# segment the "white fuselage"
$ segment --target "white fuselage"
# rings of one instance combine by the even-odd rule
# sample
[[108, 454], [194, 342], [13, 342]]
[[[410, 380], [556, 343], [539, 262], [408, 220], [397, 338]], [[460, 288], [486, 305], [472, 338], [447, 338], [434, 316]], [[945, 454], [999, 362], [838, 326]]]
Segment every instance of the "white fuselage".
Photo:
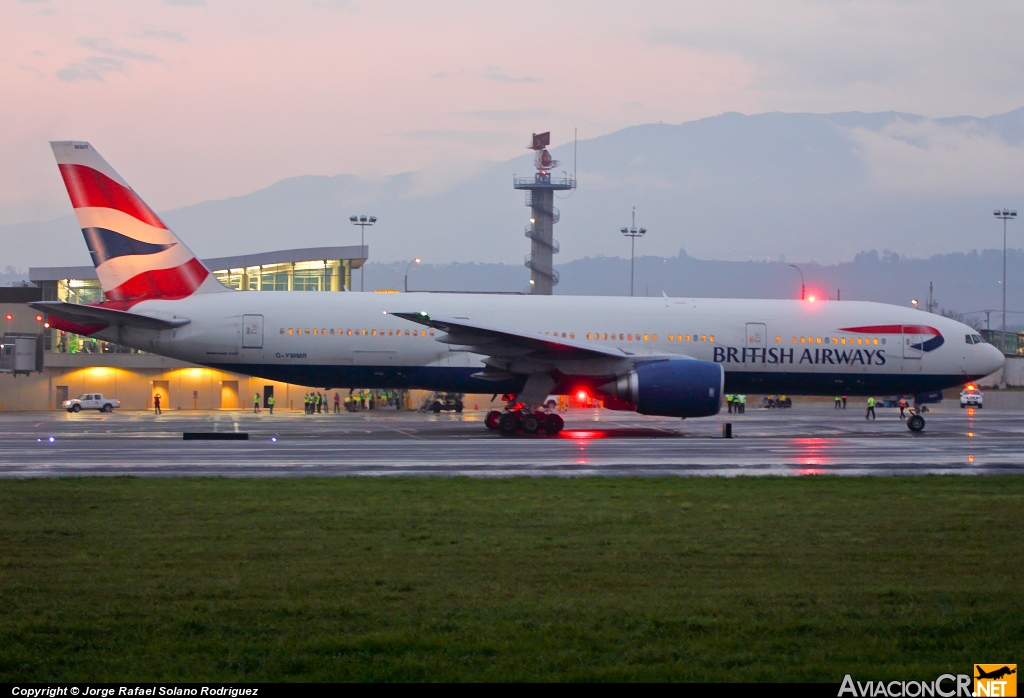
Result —
[[[317, 387], [400, 387], [469, 392], [517, 391], [517, 380], [495, 383], [472, 377], [483, 367], [483, 357], [437, 341], [443, 333], [389, 314], [396, 312], [424, 312], [517, 331], [618, 348], [630, 354], [678, 354], [723, 365], [727, 392], [806, 394], [913, 394], [957, 385], [994, 372], [1002, 366], [1003, 356], [994, 347], [977, 341], [974, 329], [947, 318], [908, 308], [868, 302], [544, 296], [415, 293], [403, 294], [349, 293], [235, 292], [196, 295], [176, 301], [155, 300], [138, 303], [131, 312], [164, 318], [183, 317], [191, 322], [174, 330], [108, 329], [97, 334], [140, 349], [203, 365]], [[585, 379], [605, 378], [616, 369], [605, 361], [558, 367], [563, 376]]]

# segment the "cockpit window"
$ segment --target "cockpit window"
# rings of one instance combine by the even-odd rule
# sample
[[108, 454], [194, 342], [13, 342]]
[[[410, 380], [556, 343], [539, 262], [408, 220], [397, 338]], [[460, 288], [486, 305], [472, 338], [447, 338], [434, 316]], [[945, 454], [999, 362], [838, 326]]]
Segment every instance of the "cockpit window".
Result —
[[972, 345], [984, 343], [983, 339], [980, 335], [976, 334], [969, 334], [965, 336], [965, 342]]

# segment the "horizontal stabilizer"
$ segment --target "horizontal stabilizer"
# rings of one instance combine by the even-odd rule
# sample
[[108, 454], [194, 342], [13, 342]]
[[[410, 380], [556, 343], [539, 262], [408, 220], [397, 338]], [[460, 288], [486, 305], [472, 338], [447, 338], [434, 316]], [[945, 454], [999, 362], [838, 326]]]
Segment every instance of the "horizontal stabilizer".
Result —
[[33, 308], [53, 317], [59, 318], [79, 325], [90, 326], [96, 325], [130, 327], [139, 329], [162, 330], [173, 329], [191, 323], [189, 319], [177, 317], [168, 319], [153, 317], [131, 312], [90, 305], [81, 305], [57, 301], [41, 301], [28, 304]]

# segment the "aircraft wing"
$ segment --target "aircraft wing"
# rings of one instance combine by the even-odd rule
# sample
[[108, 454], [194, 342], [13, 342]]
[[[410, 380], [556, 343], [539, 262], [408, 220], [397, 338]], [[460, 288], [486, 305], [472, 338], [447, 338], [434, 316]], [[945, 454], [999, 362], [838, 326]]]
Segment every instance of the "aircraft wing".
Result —
[[185, 318], [164, 319], [130, 312], [97, 306], [73, 304], [60, 301], [40, 301], [28, 304], [33, 308], [54, 317], [84, 326], [117, 326], [161, 330], [177, 328], [187, 324], [191, 321]]
[[390, 314], [444, 332], [437, 340], [462, 350], [483, 355], [485, 368], [472, 376], [479, 379], [495, 381], [519, 377], [527, 379], [518, 398], [527, 404], [542, 404], [545, 398], [565, 376], [587, 377], [595, 382], [606, 381], [623, 374], [642, 363], [693, 358], [677, 354], [635, 354], [622, 349], [584, 341], [526, 332], [472, 322], [468, 318], [431, 316], [425, 312], [413, 313], [400, 312]]
[[464, 350], [488, 356], [514, 358], [527, 357], [544, 360], [626, 359], [636, 356], [617, 348], [604, 346], [582, 341], [519, 331], [476, 323], [464, 318], [430, 316], [424, 312], [416, 313], [399, 312], [389, 314], [445, 332], [445, 336], [438, 338], [440, 342], [458, 346]]

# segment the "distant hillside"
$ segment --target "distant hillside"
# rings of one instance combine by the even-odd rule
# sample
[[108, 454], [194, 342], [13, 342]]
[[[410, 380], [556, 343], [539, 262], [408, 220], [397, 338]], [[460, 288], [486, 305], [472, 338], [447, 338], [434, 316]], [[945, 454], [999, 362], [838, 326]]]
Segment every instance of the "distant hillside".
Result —
[[[992, 328], [1000, 327], [1002, 252], [998, 249], [914, 259], [873, 251], [858, 254], [853, 261], [834, 265], [799, 263], [799, 272], [784, 262], [738, 262], [698, 260], [682, 252], [674, 257], [638, 257], [636, 261], [636, 295], [658, 296], [664, 293], [678, 297], [800, 298], [800, 271], [804, 277], [808, 295], [846, 300], [867, 300], [908, 306], [914, 298], [924, 310], [928, 301], [929, 283], [933, 284], [933, 310], [954, 312], [984, 329], [986, 308], [991, 311], [989, 318]], [[422, 264], [409, 269], [409, 290], [454, 291], [527, 292], [529, 272], [521, 266], [500, 264]], [[554, 291], [559, 295], [629, 295], [629, 259], [609, 257], [579, 259], [560, 266], [561, 282]], [[1024, 251], [1012, 250], [1008, 255], [1008, 328], [1024, 328], [1024, 305], [1018, 300], [1024, 296]], [[367, 264], [366, 289], [402, 289], [407, 263]]]

